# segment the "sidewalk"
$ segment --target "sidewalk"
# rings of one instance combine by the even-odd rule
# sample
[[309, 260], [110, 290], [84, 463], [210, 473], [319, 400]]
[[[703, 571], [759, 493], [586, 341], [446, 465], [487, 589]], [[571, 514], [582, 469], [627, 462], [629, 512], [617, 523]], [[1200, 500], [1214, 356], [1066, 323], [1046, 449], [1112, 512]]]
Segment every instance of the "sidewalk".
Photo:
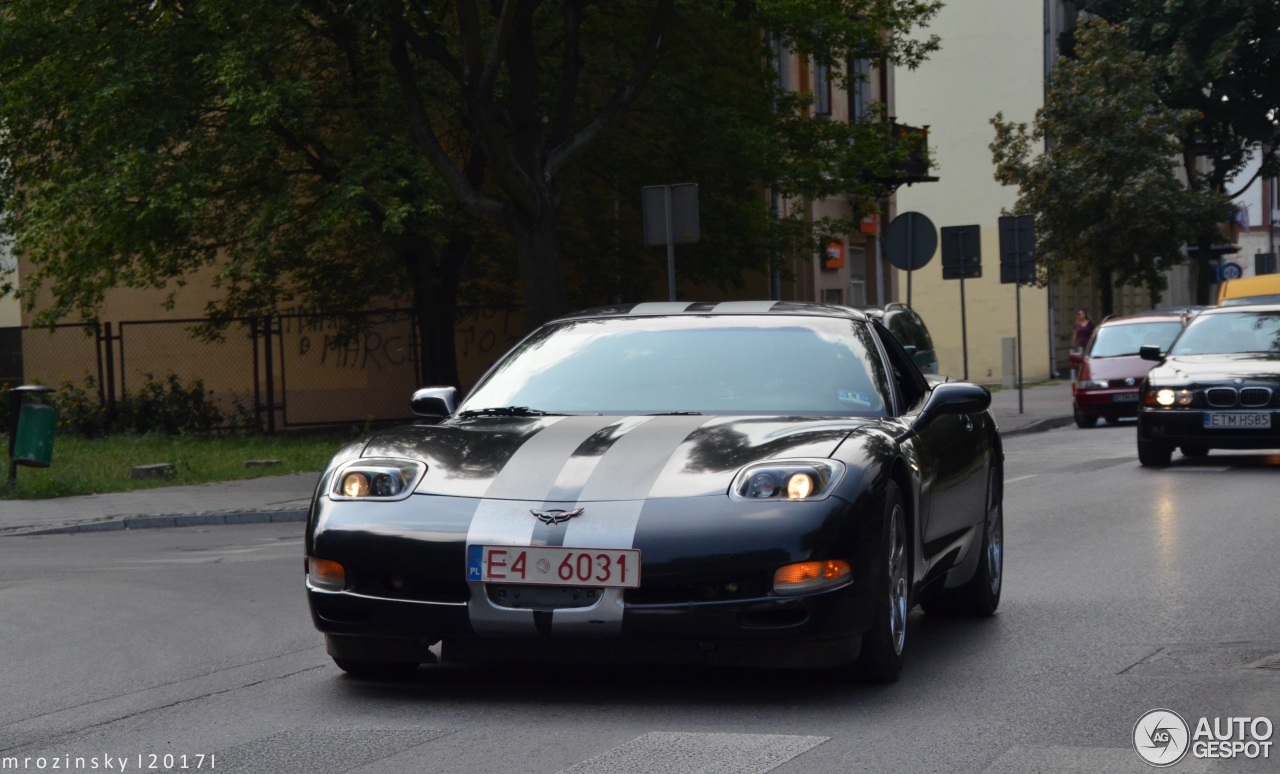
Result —
[[[29, 501], [0, 501], [0, 536], [66, 533], [183, 526], [304, 521], [319, 473], [308, 473], [210, 484], [160, 488], [119, 493]], [[1003, 389], [993, 393], [992, 410], [1005, 438], [1072, 424], [1070, 383], [1066, 380], [1027, 388], [1023, 390], [1021, 414], [1018, 389]]]

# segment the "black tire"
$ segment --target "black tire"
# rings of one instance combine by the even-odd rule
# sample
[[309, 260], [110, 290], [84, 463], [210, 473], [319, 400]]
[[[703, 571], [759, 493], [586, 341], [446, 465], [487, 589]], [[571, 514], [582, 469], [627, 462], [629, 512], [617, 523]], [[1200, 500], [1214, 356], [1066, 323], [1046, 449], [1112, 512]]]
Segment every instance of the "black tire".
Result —
[[391, 680], [404, 678], [414, 673], [419, 667], [419, 663], [405, 662], [381, 662], [361, 661], [345, 658], [334, 657], [333, 661], [341, 670], [355, 678], [378, 680]]
[[863, 636], [860, 653], [853, 665], [853, 675], [861, 681], [885, 683], [896, 681], [902, 669], [908, 614], [910, 610], [910, 563], [912, 553], [909, 549], [906, 527], [906, 512], [900, 489], [891, 479], [886, 486], [879, 566], [875, 575], [874, 596], [874, 623]]
[[1139, 437], [1137, 443], [1139, 461], [1142, 466], [1153, 467], [1165, 467], [1170, 464], [1172, 455], [1172, 447], [1158, 442], [1145, 440]]
[[1082, 429], [1094, 428], [1097, 425], [1099, 417], [1096, 415], [1088, 414], [1081, 411], [1078, 405], [1073, 404], [1073, 413], [1076, 425]]
[[959, 587], [934, 591], [921, 600], [926, 613], [950, 616], [988, 617], [994, 615], [999, 605], [1003, 583], [1003, 478], [1001, 469], [993, 465], [989, 472], [981, 554], [973, 576]]
[[1208, 447], [1191, 445], [1180, 447], [1180, 450], [1183, 455], [1187, 457], [1198, 458], [1207, 456], [1210, 451]]

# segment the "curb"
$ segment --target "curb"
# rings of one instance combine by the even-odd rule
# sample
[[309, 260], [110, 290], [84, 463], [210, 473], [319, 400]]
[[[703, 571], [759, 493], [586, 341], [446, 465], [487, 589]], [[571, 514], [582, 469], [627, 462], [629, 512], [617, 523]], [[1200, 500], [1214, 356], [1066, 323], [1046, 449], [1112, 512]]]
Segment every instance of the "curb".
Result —
[[1001, 431], [1001, 436], [1006, 438], [1046, 431], [1074, 424], [1074, 416], [1061, 416], [1038, 420], [1024, 427]]
[[300, 522], [306, 522], [308, 510], [261, 510], [186, 514], [122, 516], [95, 521], [44, 527], [40, 526], [14, 527], [0, 530], [0, 537], [81, 533], [200, 526]]

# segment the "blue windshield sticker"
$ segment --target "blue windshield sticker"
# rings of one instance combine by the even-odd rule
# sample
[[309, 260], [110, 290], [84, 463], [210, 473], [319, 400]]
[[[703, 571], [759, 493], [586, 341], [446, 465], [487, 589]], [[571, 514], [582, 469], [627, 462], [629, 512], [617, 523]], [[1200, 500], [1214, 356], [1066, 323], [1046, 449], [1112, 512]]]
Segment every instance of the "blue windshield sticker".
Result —
[[843, 402], [852, 403], [868, 407], [872, 405], [871, 396], [864, 393], [845, 390], [839, 390], [837, 394], [838, 399]]

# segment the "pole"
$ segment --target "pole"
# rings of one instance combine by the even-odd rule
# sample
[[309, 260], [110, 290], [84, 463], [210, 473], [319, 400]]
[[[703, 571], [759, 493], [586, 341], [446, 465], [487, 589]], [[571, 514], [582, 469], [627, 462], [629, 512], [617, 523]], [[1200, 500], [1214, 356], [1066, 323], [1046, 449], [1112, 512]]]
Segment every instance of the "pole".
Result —
[[963, 376], [965, 382], [969, 380], [967, 340], [967, 322], [965, 292], [965, 277], [967, 273], [966, 254], [964, 248], [964, 232], [960, 231], [955, 234], [959, 244], [960, 262], [960, 290], [962, 334]]
[[668, 279], [669, 301], [676, 302], [675, 256], [674, 245], [672, 202], [671, 185], [665, 185], [664, 190], [665, 218], [668, 268]]
[[910, 215], [907, 223], [906, 236], [907, 243], [906, 247], [908, 280], [907, 285], [907, 306], [912, 308], [912, 280], [914, 265], [913, 240], [914, 222], [914, 217]]
[[[1022, 351], [1022, 337], [1020, 291], [1021, 282], [1020, 267], [1020, 253], [1015, 253], [1015, 279], [1016, 332], [1017, 342], [1017, 379], [1019, 395], [1019, 414], [1024, 414], [1023, 370]], [[1015, 249], [1018, 243], [1017, 237], [1018, 232], [1015, 228]]]

